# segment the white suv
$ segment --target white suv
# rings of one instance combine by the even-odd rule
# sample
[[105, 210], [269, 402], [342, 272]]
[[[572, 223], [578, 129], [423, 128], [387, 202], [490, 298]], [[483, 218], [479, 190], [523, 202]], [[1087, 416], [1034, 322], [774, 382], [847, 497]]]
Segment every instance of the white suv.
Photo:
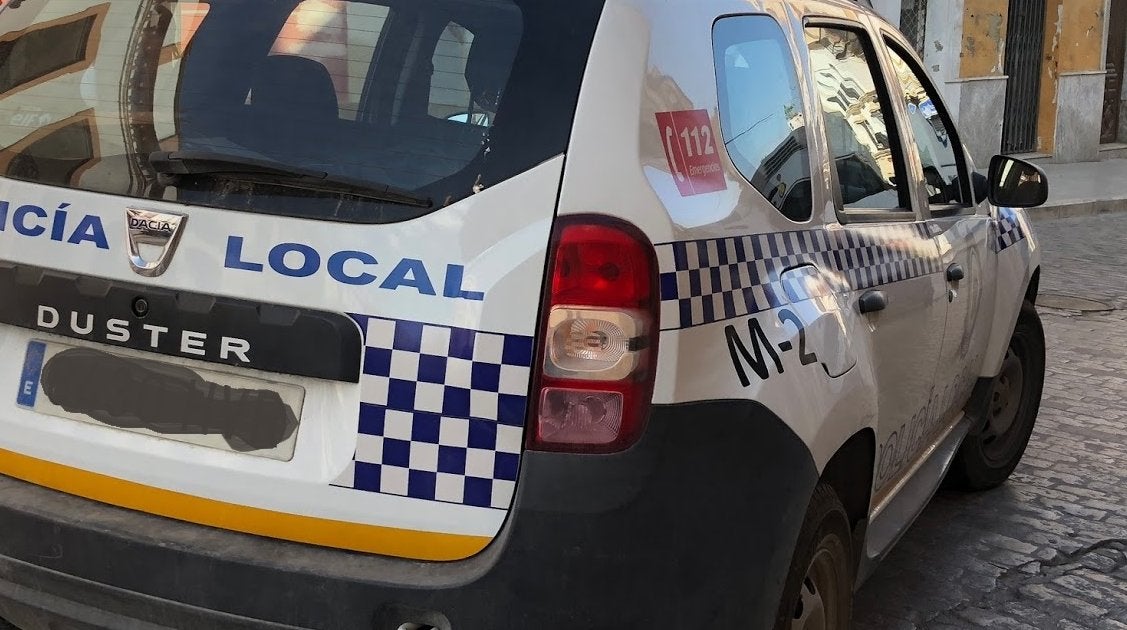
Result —
[[1044, 339], [1036, 312], [1039, 253], [1023, 209], [1045, 202], [1048, 182], [1036, 166], [1000, 156], [979, 176], [937, 91], [903, 37], [864, 7], [845, 0], [13, 0], [0, 7], [0, 374], [10, 398], [0, 402], [0, 613], [17, 627], [506, 628], [847, 628], [853, 591], [909, 525], [942, 481], [973, 490], [1000, 485], [1019, 462], [1036, 419], [1044, 368]]

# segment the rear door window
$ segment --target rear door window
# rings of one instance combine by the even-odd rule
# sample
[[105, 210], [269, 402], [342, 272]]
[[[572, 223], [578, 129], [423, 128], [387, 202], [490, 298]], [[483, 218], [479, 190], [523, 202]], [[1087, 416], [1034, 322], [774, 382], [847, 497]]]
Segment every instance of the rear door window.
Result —
[[822, 113], [843, 207], [846, 212], [876, 212], [886, 218], [899, 214], [904, 218], [915, 218], [906, 183], [904, 162], [896, 127], [896, 121], [886, 87], [878, 78], [882, 76], [871, 41], [860, 28], [810, 26], [804, 30], [809, 49], [812, 77], [820, 97]]
[[33, 0], [0, 10], [0, 88], [10, 87], [0, 104], [0, 174], [39, 183], [261, 213], [354, 222], [401, 221], [457, 201], [529, 169], [565, 150], [594, 30], [602, 9], [602, 0], [555, 3], [527, 0], [313, 0], [283, 3], [254, 0], [143, 3], [139, 0]]

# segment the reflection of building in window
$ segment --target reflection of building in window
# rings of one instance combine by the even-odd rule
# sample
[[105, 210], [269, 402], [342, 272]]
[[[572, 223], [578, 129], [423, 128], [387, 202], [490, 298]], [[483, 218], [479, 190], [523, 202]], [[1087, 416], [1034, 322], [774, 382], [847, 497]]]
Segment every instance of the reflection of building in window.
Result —
[[897, 73], [902, 91], [911, 115], [925, 118], [931, 127], [936, 140], [946, 147], [949, 142], [948, 133], [936, 106], [928, 94], [925, 88], [909, 66], [893, 54], [893, 69]]
[[815, 80], [823, 99], [823, 106], [831, 145], [839, 154], [834, 157], [840, 159], [852, 156], [876, 170], [882, 180], [890, 183], [895, 176], [895, 167], [881, 105], [863, 47], [856, 36], [849, 31], [817, 30], [819, 37], [809, 42], [812, 65], [815, 70]]
[[68, 186], [77, 185], [79, 177], [95, 163], [98, 153], [93, 110], [88, 110], [75, 116], [38, 130], [14, 145], [0, 151], [0, 172], [10, 178], [34, 181], [46, 184]]
[[347, 15], [344, 9], [345, 3], [339, 0], [304, 0], [292, 12], [272, 48], [271, 54], [294, 55], [310, 58], [324, 65], [332, 78], [338, 97], [347, 93], [347, 27]]
[[292, 12], [271, 50], [271, 54], [300, 56], [318, 61], [327, 69], [337, 95], [341, 118], [355, 120], [367, 75], [378, 42], [388, 18], [389, 7], [363, 2], [350, 2], [343, 0], [304, 0]]
[[73, 15], [36, 25], [24, 30], [6, 34], [0, 38], [0, 94], [36, 85], [67, 73], [83, 70], [92, 64], [97, 47], [101, 26], [110, 5], [102, 4]]
[[177, 1], [172, 16], [172, 21], [166, 34], [161, 54], [160, 63], [165, 64], [182, 57], [210, 8], [209, 4], [201, 2]]
[[788, 125], [792, 131], [804, 128], [805, 126], [805, 121], [804, 114], [793, 104], [784, 105], [784, 115], [786, 116]]
[[430, 100], [428, 112], [431, 116], [445, 119], [465, 114], [466, 121], [478, 124], [487, 124], [483, 117], [489, 115], [476, 110], [465, 75], [470, 49], [474, 39], [474, 34], [458, 24], [450, 22], [444, 30], [437, 45], [432, 59], [433, 73], [431, 77]]

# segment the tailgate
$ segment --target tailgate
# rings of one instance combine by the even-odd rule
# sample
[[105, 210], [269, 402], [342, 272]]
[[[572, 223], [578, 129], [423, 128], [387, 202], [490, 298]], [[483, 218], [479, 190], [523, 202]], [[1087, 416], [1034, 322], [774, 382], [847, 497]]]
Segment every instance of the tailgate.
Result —
[[[572, 115], [599, 7], [567, 11], [572, 27], [558, 28], [564, 9], [518, 0], [377, 3], [315, 0], [297, 3], [40, 0], [0, 9], [0, 32], [10, 48], [0, 68], [0, 287], [0, 393], [0, 473], [100, 501], [183, 520], [294, 541], [420, 559], [453, 560], [476, 554], [498, 533], [511, 505], [518, 473], [546, 253]], [[548, 58], [562, 69], [549, 84], [538, 70]]]

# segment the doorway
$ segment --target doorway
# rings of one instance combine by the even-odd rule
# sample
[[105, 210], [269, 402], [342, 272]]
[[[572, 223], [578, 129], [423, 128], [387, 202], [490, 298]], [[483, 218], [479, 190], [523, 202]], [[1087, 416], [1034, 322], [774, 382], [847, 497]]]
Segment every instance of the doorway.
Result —
[[1005, 58], [1005, 73], [1009, 76], [1004, 117], [1002, 148], [1004, 153], [1026, 153], [1036, 149], [1046, 11], [1046, 0], [1010, 0]]
[[1127, 0], [1111, 0], [1108, 35], [1106, 70], [1106, 84], [1103, 107], [1101, 143], [1111, 143], [1121, 139], [1127, 142], [1127, 138], [1119, 138], [1123, 93], [1125, 57], [1127, 59]]

